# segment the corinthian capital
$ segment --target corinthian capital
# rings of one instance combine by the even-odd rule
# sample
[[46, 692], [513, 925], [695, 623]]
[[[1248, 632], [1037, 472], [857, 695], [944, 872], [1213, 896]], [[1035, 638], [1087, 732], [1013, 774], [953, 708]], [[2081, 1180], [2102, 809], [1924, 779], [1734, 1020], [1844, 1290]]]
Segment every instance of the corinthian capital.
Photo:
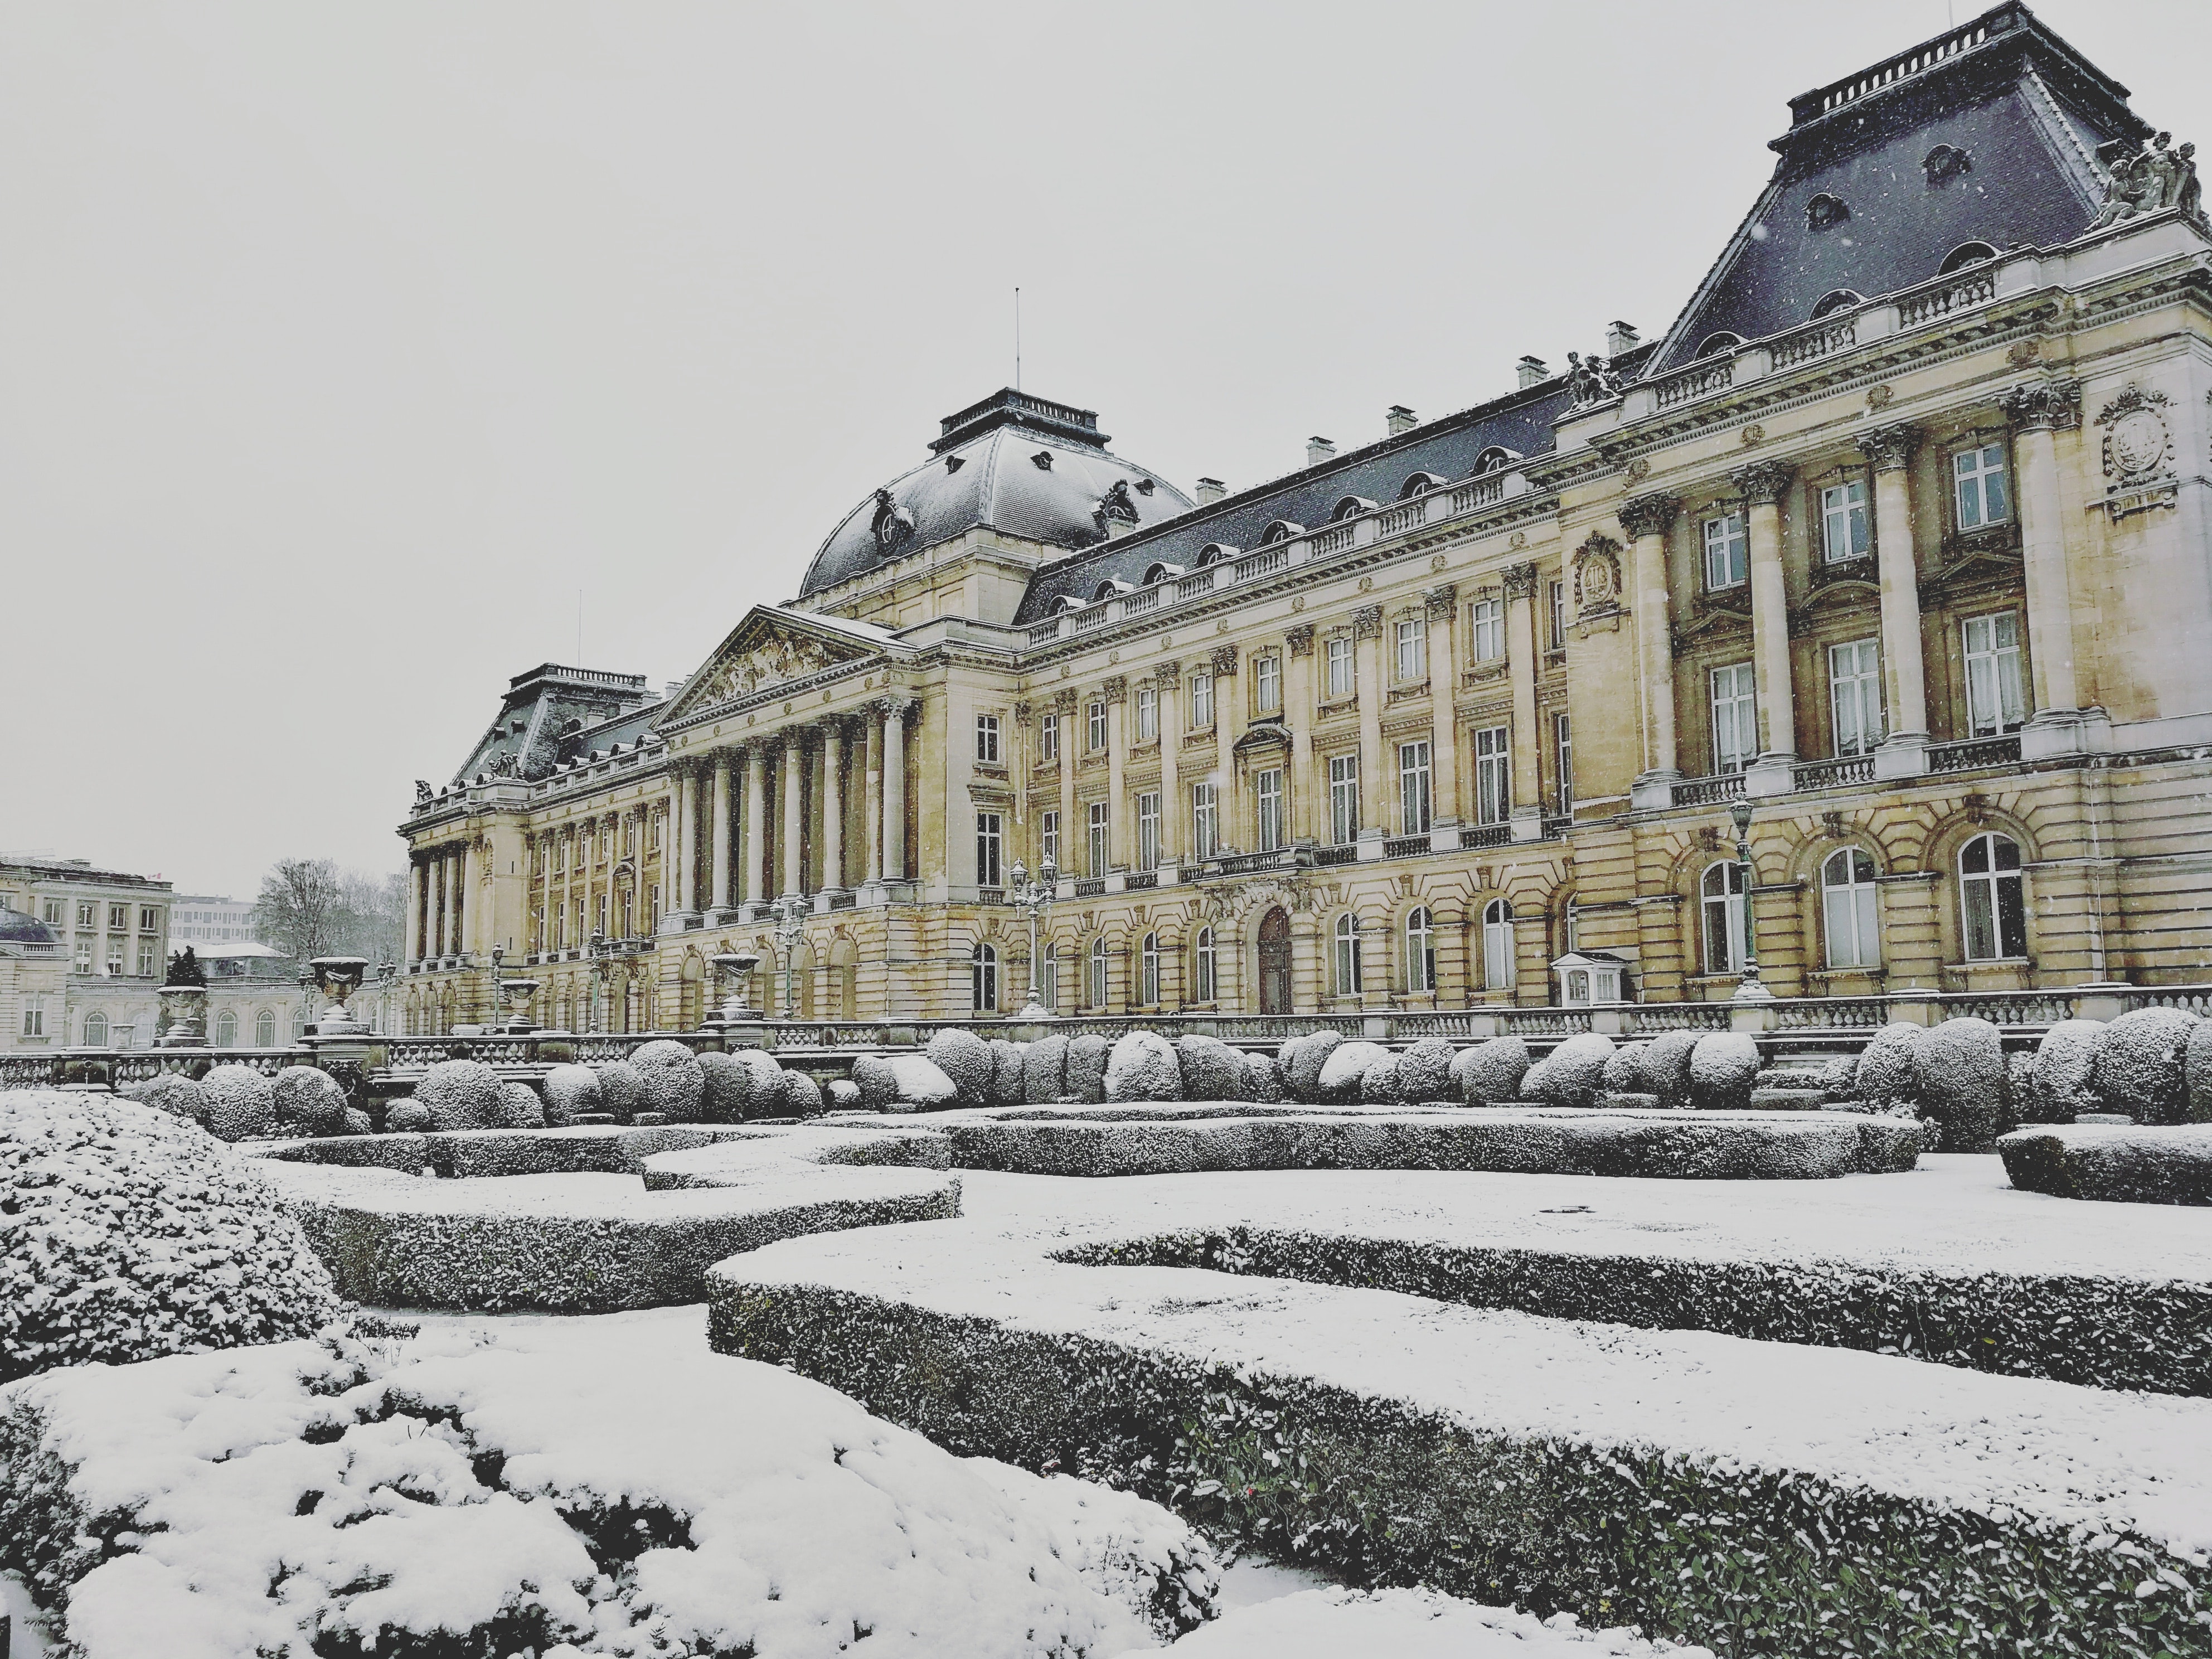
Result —
[[1316, 629], [1315, 624], [1305, 623], [1294, 626], [1286, 630], [1285, 638], [1290, 653], [1293, 658], [1310, 656], [1313, 649]]
[[1449, 617], [1454, 613], [1456, 605], [1456, 585], [1443, 584], [1426, 591], [1424, 596], [1426, 617], [1432, 620]]
[[1118, 703], [1125, 702], [1127, 694], [1127, 677], [1116, 675], [1107, 678], [1101, 684], [1101, 696], [1109, 702]]
[[1532, 560], [1506, 567], [1503, 574], [1505, 593], [1508, 599], [1526, 599], [1534, 595], [1537, 582], [1537, 566]]
[[1352, 614], [1356, 639], [1378, 638], [1382, 631], [1382, 610], [1379, 604], [1358, 608]]
[[2079, 425], [2081, 392], [2079, 380], [2062, 378], [2032, 381], [2012, 389], [2001, 397], [1999, 404], [2010, 421], [2021, 430], [2052, 430], [2069, 428]]
[[1753, 505], [1773, 506], [1780, 503], [1794, 477], [1793, 468], [1781, 462], [1765, 461], [1755, 463], [1731, 474], [1733, 486]]
[[1623, 503], [1616, 514], [1626, 535], [1632, 540], [1667, 534], [1681, 505], [1678, 498], [1661, 493], [1634, 497]]
[[1913, 425], [1900, 422], [1863, 431], [1856, 440], [1857, 447], [1877, 472], [1898, 471], [1908, 467], [1920, 441], [1921, 434]]

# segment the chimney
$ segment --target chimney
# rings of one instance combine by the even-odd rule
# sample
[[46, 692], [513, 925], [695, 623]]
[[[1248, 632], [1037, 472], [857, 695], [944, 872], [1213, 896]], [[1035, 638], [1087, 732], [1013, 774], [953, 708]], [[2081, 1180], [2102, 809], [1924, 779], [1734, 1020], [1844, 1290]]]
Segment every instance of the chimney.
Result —
[[1200, 506], [1209, 505], [1224, 499], [1228, 492], [1223, 481], [1208, 477], [1197, 479], [1195, 491], [1197, 503]]
[[1306, 448], [1306, 463], [1308, 466], [1318, 465], [1334, 457], [1337, 452], [1333, 441], [1323, 437], [1314, 436], [1308, 439]]
[[1608, 357], [1618, 357], [1633, 349], [1640, 343], [1638, 331], [1633, 325], [1624, 321], [1615, 320], [1608, 325], [1606, 337]]
[[1414, 411], [1404, 405], [1392, 405], [1386, 413], [1387, 436], [1395, 437], [1413, 428], [1418, 423]]
[[1549, 378], [1548, 369], [1542, 360], [1533, 356], [1523, 356], [1516, 364], [1519, 387], [1524, 389], [1539, 384]]

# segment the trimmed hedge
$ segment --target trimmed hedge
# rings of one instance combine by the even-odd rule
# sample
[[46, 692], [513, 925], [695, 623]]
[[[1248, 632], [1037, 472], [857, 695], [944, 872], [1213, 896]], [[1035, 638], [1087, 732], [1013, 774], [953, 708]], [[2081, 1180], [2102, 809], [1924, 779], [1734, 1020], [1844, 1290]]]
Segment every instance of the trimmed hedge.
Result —
[[[2065, 1199], [2201, 1206], [2212, 1205], [2212, 1127], [2191, 1126], [2135, 1129], [2107, 1125], [2050, 1125], [2015, 1130], [1996, 1144], [2013, 1185], [2024, 1190]], [[2212, 1330], [2199, 1334], [2199, 1341], [2212, 1340]]]

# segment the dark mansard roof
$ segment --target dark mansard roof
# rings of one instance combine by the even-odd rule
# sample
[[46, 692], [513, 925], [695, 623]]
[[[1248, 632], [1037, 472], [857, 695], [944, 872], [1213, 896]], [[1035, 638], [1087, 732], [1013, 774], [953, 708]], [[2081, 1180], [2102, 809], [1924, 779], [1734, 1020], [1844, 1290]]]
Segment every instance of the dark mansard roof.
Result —
[[465, 784], [484, 774], [535, 781], [548, 775], [556, 765], [594, 747], [611, 747], [613, 742], [634, 742], [648, 732], [650, 717], [662, 699], [647, 688], [645, 677], [569, 667], [547, 663], [512, 678], [500, 712], [453, 777], [454, 784]]

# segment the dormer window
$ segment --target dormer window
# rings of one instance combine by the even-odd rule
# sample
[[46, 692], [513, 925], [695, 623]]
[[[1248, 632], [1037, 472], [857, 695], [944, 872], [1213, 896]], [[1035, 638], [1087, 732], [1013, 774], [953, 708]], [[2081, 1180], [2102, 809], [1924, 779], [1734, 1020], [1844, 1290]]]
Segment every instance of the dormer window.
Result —
[[1472, 474], [1477, 477], [1506, 470], [1519, 457], [1517, 453], [1505, 447], [1492, 446], [1483, 450], [1478, 457]]
[[1157, 486], [1153, 479], [1147, 477], [1139, 479], [1133, 487], [1139, 494], [1148, 496], [1154, 493]]
[[1200, 550], [1197, 561], [1198, 568], [1205, 568], [1217, 563], [1234, 559], [1241, 550], [1218, 543], [1207, 544]]
[[1098, 583], [1093, 591], [1092, 602], [1097, 603], [1110, 599], [1126, 586], [1112, 579], [1108, 579]]
[[1370, 499], [1353, 495], [1348, 495], [1339, 500], [1331, 510], [1330, 523], [1339, 523], [1359, 514], [1375, 510], [1378, 504]]
[[1272, 545], [1286, 541], [1304, 533], [1304, 526], [1285, 520], [1274, 520], [1268, 525], [1261, 537], [1260, 545]]
[[956, 455], [948, 455], [945, 459], [945, 470], [948, 475], [957, 473], [965, 464], [964, 458]]
[[1156, 562], [1145, 571], [1141, 585], [1149, 587], [1184, 574], [1184, 567], [1164, 562]]
[[1422, 471], [1415, 473], [1407, 478], [1398, 493], [1398, 501], [1407, 501], [1419, 497], [1443, 486], [1447, 481], [1432, 473]]
[[1837, 289], [1831, 291], [1816, 302], [1811, 313], [1812, 318], [1816, 320], [1841, 311], [1846, 310], [1863, 303], [1863, 296], [1850, 289]]
[[1848, 221], [1850, 216], [1847, 204], [1839, 198], [1827, 192], [1821, 192], [1814, 195], [1807, 204], [1806, 219], [1808, 229], [1816, 233]]
[[1742, 337], [1731, 331], [1722, 331], [1707, 337], [1698, 348], [1696, 356], [1700, 360], [1732, 351], [1744, 344]]
[[1054, 462], [1052, 453], [1048, 450], [1041, 449], [1030, 457], [1031, 461], [1039, 470], [1048, 471], [1052, 469]]
[[1996, 258], [1998, 255], [1996, 248], [1985, 241], [1971, 241], [1959, 246], [1946, 257], [1939, 268], [1938, 275], [1949, 275], [1966, 268]]

